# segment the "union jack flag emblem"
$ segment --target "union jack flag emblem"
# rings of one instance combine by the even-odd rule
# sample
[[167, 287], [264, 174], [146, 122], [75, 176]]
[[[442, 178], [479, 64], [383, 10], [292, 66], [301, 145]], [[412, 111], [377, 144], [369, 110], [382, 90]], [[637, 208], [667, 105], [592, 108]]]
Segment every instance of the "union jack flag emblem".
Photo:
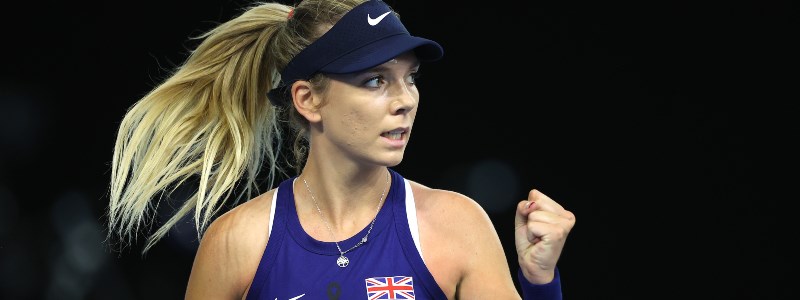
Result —
[[413, 278], [409, 276], [394, 276], [390, 277], [376, 277], [365, 279], [368, 298], [368, 300], [389, 299], [415, 299], [413, 284]]

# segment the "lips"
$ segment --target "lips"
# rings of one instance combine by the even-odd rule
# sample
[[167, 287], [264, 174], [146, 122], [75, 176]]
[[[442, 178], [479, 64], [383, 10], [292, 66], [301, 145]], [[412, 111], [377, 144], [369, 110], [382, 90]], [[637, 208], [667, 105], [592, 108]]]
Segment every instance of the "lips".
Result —
[[408, 132], [408, 128], [398, 128], [396, 129], [382, 133], [381, 136], [387, 138], [391, 140], [400, 140], [403, 138], [403, 134], [407, 133]]

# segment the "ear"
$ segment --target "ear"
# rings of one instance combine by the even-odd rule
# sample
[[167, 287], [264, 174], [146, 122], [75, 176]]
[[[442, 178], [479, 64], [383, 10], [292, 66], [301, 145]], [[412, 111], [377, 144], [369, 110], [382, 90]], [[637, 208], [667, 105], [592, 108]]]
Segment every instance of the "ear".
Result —
[[318, 96], [314, 93], [310, 83], [308, 81], [298, 80], [293, 83], [291, 88], [292, 102], [297, 111], [311, 123], [317, 122], [321, 120], [321, 117], [318, 111], [318, 105], [319, 101]]

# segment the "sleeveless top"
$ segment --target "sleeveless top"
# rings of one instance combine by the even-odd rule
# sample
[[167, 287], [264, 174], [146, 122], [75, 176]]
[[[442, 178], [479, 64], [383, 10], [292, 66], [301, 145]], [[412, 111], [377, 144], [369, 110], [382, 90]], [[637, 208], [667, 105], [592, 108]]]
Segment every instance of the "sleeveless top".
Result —
[[[272, 208], [270, 212], [269, 238], [246, 299], [293, 300], [310, 300], [314, 299], [343, 300], [364, 299], [368, 300], [387, 299], [447, 299], [426, 266], [421, 255], [414, 199], [408, 181], [390, 168], [391, 184], [384, 203], [380, 209], [367, 242], [345, 254], [351, 263], [344, 268], [337, 266], [337, 259], [340, 255], [335, 243], [318, 241], [307, 234], [300, 224], [294, 201], [293, 183], [297, 176], [285, 180], [279, 185], [274, 195]], [[338, 243], [342, 250], [350, 249], [364, 237], [368, 230], [368, 226], [353, 236]]]

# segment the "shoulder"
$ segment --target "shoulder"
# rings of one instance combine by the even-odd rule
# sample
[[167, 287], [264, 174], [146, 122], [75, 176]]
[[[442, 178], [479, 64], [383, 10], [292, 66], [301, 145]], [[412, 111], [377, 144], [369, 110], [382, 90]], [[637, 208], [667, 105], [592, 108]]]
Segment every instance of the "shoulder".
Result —
[[[509, 279], [506, 259], [498, 235], [492, 222], [485, 210], [473, 199], [463, 194], [454, 191], [432, 188], [409, 180], [415, 203], [422, 249], [426, 264], [443, 291], [452, 297], [459, 291], [469, 294], [473, 286], [470, 282], [482, 281], [498, 288], [504, 295], [507, 291]], [[480, 278], [480, 280], [469, 280], [469, 278]]]
[[[484, 209], [475, 201], [471, 198], [461, 193], [450, 190], [431, 188], [415, 181], [408, 180], [415, 200], [418, 214], [425, 216], [429, 215], [434, 220], [438, 220], [444, 223], [454, 224], [451, 222], [474, 224], [475, 221], [486, 222], [490, 221]], [[487, 225], [485, 223], [474, 225]]]
[[[247, 290], [257, 268], [268, 240], [269, 215], [275, 190], [274, 189], [243, 203], [228, 211], [214, 220], [204, 232], [195, 259], [190, 276], [187, 292], [187, 299], [193, 294], [202, 295], [217, 294], [221, 296], [241, 298], [242, 294]], [[214, 291], [209, 291], [208, 282], [217, 282], [213, 286]]]
[[445, 248], [455, 245], [466, 247], [471, 247], [476, 243], [483, 243], [487, 238], [496, 236], [494, 225], [485, 210], [473, 199], [461, 193], [450, 190], [431, 188], [416, 182], [409, 181], [415, 201], [417, 218], [421, 229], [425, 235], [441, 241], [445, 239], [448, 243], [434, 243]]
[[273, 189], [239, 205], [228, 211], [213, 221], [209, 226], [203, 236], [203, 241], [210, 243], [223, 241], [237, 243], [229, 246], [246, 246], [256, 240], [266, 240], [266, 236], [269, 222], [269, 215], [272, 204], [272, 200], [275, 190]]

